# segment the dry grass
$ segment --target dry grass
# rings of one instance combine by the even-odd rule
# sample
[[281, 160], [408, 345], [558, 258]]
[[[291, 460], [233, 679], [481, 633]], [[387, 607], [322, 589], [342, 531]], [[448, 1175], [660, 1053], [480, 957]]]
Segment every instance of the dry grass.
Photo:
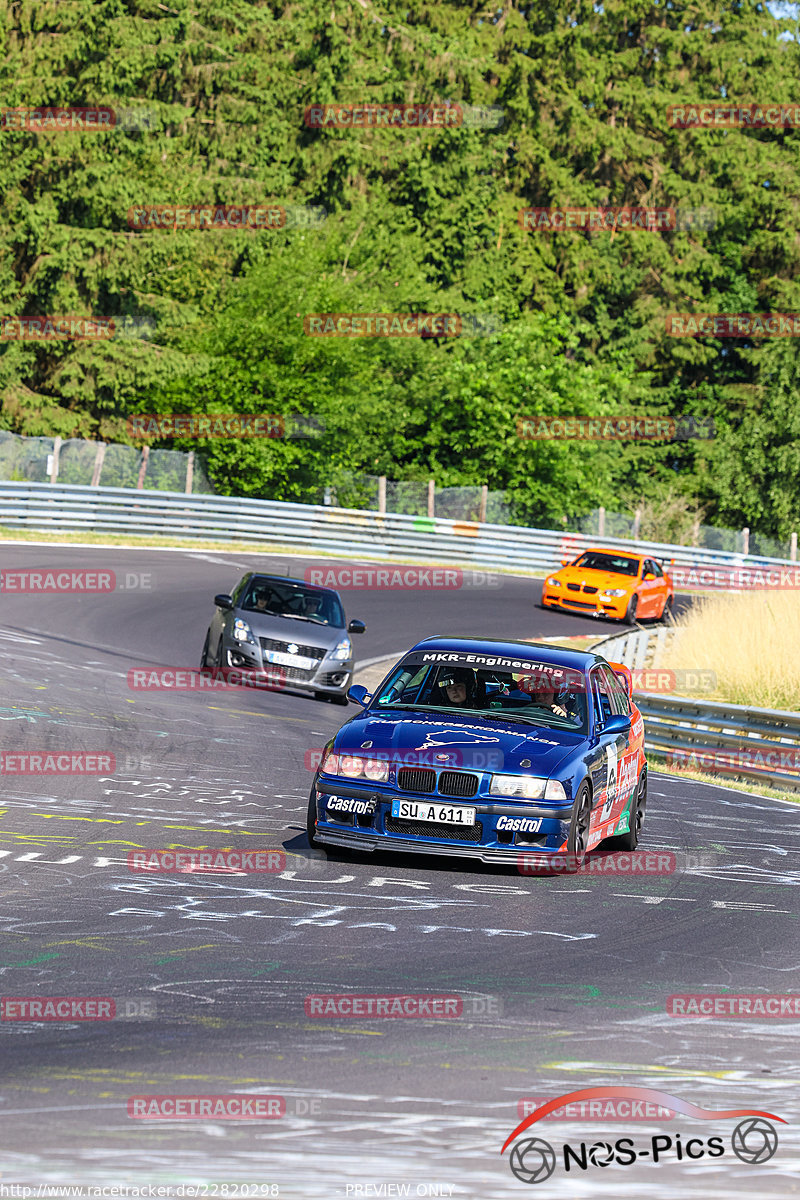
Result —
[[768, 592], [764, 591], [702, 596], [677, 623], [681, 633], [665, 667], [695, 669], [709, 668], [716, 673], [716, 690], [702, 698], [760, 707], [800, 711], [800, 595], [793, 590]]

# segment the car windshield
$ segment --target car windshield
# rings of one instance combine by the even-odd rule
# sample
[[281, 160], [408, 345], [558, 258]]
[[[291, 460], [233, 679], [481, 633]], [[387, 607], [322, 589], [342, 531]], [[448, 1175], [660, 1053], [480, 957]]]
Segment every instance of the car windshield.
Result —
[[638, 576], [640, 560], [623, 555], [590, 551], [582, 555], [573, 565], [584, 569], [597, 570], [634, 577]]
[[256, 577], [250, 581], [246, 591], [238, 606], [246, 611], [340, 628], [345, 627], [344, 613], [338, 597], [333, 593], [299, 583], [279, 579]]
[[444, 714], [464, 713], [490, 720], [502, 718], [523, 723], [571, 730], [582, 733], [587, 731], [586, 681], [582, 672], [569, 668], [543, 663], [532, 663], [521, 671], [509, 671], [460, 666], [420, 665], [412, 660], [399, 664], [376, 694], [372, 705], [378, 709], [403, 709], [440, 712]]

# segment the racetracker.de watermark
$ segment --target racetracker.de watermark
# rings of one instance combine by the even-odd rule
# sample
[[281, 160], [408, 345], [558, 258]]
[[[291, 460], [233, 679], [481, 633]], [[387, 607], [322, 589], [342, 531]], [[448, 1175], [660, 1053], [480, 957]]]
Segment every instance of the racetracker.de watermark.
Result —
[[522, 208], [518, 212], [518, 223], [523, 230], [539, 232], [561, 232], [567, 230], [584, 230], [599, 232], [603, 230], [648, 231], [674, 231], [677, 227], [676, 209], [669, 207], [649, 207], [613, 206], [563, 207]]
[[[396, 770], [405, 768], [426, 767], [449, 769], [459, 767], [467, 767], [473, 770], [502, 770], [504, 763], [504, 751], [478, 746], [452, 746], [444, 742], [422, 749], [411, 749], [403, 751], [370, 751], [369, 757], [336, 754], [336, 774], [357, 778], [361, 776], [360, 764], [367, 761], [371, 763], [386, 763]], [[325, 747], [313, 747], [304, 753], [304, 767], [314, 773], [320, 766], [325, 754]], [[340, 798], [328, 797], [328, 807], [332, 807], [330, 801]], [[328, 764], [329, 773], [333, 768]], [[345, 808], [340, 811], [352, 811]]]
[[200, 670], [175, 668], [130, 668], [127, 674], [128, 689], [140, 691], [204, 691], [243, 687], [248, 687], [265, 690], [283, 689], [287, 683], [287, 673], [283, 668], [273, 667], [267, 672], [259, 672], [231, 667]]
[[503, 1003], [501, 998], [493, 995], [485, 995], [371, 994], [312, 994], [305, 997], [304, 1008], [306, 1016], [310, 1018], [350, 1018], [373, 1017], [392, 1019], [450, 1019], [483, 1016], [503, 1016]]
[[704, 747], [698, 746], [691, 749], [680, 749], [668, 750], [666, 754], [666, 765], [677, 770], [705, 771], [734, 774], [741, 772], [794, 773], [800, 771], [800, 750], [791, 747], [762, 749], [740, 745], [726, 748]]
[[428, 568], [412, 566], [375, 567], [371, 566], [343, 567], [331, 567], [327, 565], [306, 567], [303, 577], [306, 584], [344, 590], [385, 590], [392, 591], [465, 590], [483, 588], [495, 589], [501, 587], [503, 577], [495, 572], [470, 569], [442, 568]]
[[113, 571], [14, 570], [1, 570], [0, 575], [0, 593], [27, 594], [98, 594], [126, 590], [136, 590], [153, 591], [152, 572], [128, 572], [119, 576]]
[[[668, 1120], [674, 1117], [674, 1111], [653, 1102], [630, 1099], [607, 1098], [602, 1100], [585, 1100], [568, 1103], [545, 1114], [542, 1119], [546, 1121], [568, 1121], [572, 1120], [589, 1121], [597, 1120], [604, 1121], [629, 1120], [651, 1122], [655, 1120]], [[548, 1103], [549, 1097], [521, 1097], [517, 1103], [517, 1114], [521, 1120]]]
[[130, 207], [127, 212], [127, 224], [133, 230], [184, 230], [223, 231], [249, 229], [256, 230], [268, 230], [288, 228], [309, 228], [322, 226], [328, 214], [322, 206], [285, 204], [186, 204], [174, 203], [146, 203]]
[[49, 1022], [99, 1021], [153, 1019], [156, 1015], [156, 1001], [148, 997], [135, 997], [121, 998], [90, 996], [39, 996], [34, 997], [16, 996], [0, 996], [0, 1021]]
[[41, 775], [55, 776], [68, 775], [103, 775], [113, 773], [116, 769], [116, 759], [114, 754], [106, 752], [71, 751], [67, 752], [27, 753], [0, 751], [0, 774], [9, 775]]
[[502, 126], [505, 111], [498, 106], [482, 106], [467, 104], [434, 103], [356, 102], [357, 103], [318, 104], [305, 107], [303, 124], [309, 129], [345, 130], [375, 128], [414, 130], [453, 128], [493, 129]]
[[574, 874], [611, 877], [636, 875], [643, 876], [668, 876], [710, 868], [718, 864], [719, 855], [704, 852], [638, 851], [586, 855], [582, 862], [576, 854], [566, 852], [532, 851], [522, 853], [517, 856], [517, 869], [520, 874], [530, 875], [549, 874], [553, 875]]
[[615, 417], [595, 417], [585, 416], [525, 416], [517, 418], [517, 434], [524, 440], [633, 441], [650, 440], [683, 441], [692, 438], [710, 439], [714, 437], [716, 431], [713, 419], [688, 417], [671, 418], [630, 415]]
[[523, 208], [518, 211], [518, 223], [523, 230], [531, 232], [553, 233], [564, 232], [584, 232], [595, 233], [617, 231], [677, 232], [693, 229], [710, 230], [717, 224], [715, 212], [710, 207], [690, 208], [624, 206], [584, 206], [562, 205], [559, 206]]
[[673, 337], [711, 337], [722, 338], [783, 337], [800, 337], [800, 313], [690, 313], [668, 314], [665, 319], [666, 335]]
[[285, 852], [268, 849], [235, 850], [231, 849], [168, 849], [129, 851], [127, 857], [128, 870], [132, 872], [157, 873], [206, 873], [229, 874], [252, 873], [280, 873], [286, 869], [286, 856]]
[[777, 104], [771, 101], [764, 104], [755, 103], [745, 106], [739, 106], [727, 104], [687, 103], [680, 105], [671, 104], [666, 107], [667, 126], [681, 129], [710, 128], [769, 128], [782, 129], [800, 126], [800, 106]]
[[225, 1095], [142, 1095], [129, 1097], [127, 1104], [127, 1114], [131, 1119], [185, 1120], [189, 1119], [204, 1120], [255, 1120], [276, 1119], [284, 1117], [287, 1111], [285, 1097], [278, 1095], [229, 1094]]
[[782, 567], [757, 566], [737, 567], [690, 566], [671, 566], [669, 572], [675, 588], [684, 591], [698, 591], [719, 589], [727, 591], [748, 590], [800, 590], [800, 567], [792, 566]]
[[155, 128], [156, 123], [156, 110], [147, 107], [127, 108], [111, 108], [105, 105], [99, 106], [76, 107], [43, 105], [34, 107], [19, 107], [0, 109], [0, 132], [19, 132], [45, 134], [78, 132], [141, 131]]
[[700, 694], [713, 692], [717, 686], [717, 675], [714, 670], [703, 668], [682, 668], [674, 669], [652, 668], [631, 668], [632, 688], [636, 692]]
[[199, 439], [306, 438], [319, 436], [325, 432], [325, 422], [316, 417], [293, 414], [287, 416], [275, 414], [211, 414], [202, 415], [184, 414], [135, 414], [127, 417], [127, 435], [140, 439], [195, 438]]
[[666, 1003], [666, 1014], [675, 1017], [701, 1017], [724, 1018], [738, 1017], [755, 1018], [800, 1018], [800, 994], [742, 994], [722, 993], [718, 994], [675, 994], [668, 997]]

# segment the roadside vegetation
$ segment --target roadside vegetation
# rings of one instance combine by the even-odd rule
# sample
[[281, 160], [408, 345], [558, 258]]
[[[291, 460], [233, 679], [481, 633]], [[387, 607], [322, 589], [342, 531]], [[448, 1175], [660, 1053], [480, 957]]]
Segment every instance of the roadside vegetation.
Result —
[[701, 596], [677, 622], [680, 632], [673, 651], [662, 665], [674, 669], [710, 669], [716, 673], [716, 688], [702, 698], [760, 707], [800, 711], [800, 600], [795, 590], [750, 592]]

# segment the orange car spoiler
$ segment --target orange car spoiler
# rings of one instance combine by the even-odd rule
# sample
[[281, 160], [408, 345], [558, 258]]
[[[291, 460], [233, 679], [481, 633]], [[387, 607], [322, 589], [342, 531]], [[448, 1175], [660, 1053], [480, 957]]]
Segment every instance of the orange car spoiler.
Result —
[[632, 699], [632, 675], [630, 669], [626, 666], [619, 663], [609, 661], [609, 665], [612, 669], [614, 673], [624, 684], [629, 699]]

